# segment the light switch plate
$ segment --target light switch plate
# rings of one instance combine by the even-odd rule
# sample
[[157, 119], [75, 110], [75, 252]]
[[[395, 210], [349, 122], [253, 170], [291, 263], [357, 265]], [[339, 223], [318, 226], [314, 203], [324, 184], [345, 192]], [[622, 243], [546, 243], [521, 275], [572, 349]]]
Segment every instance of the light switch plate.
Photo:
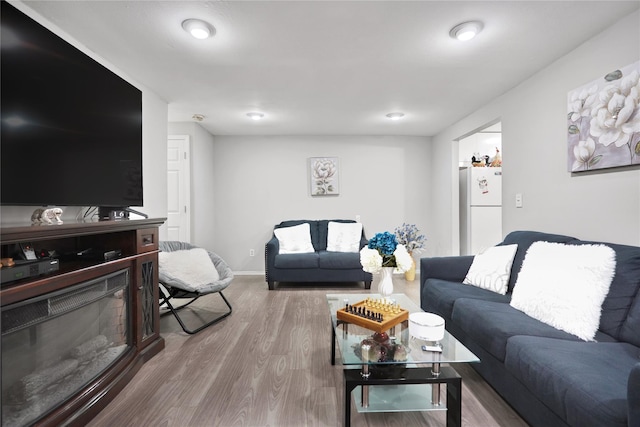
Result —
[[523, 197], [521, 193], [517, 193], [515, 196], [515, 204], [516, 208], [522, 208], [523, 206]]

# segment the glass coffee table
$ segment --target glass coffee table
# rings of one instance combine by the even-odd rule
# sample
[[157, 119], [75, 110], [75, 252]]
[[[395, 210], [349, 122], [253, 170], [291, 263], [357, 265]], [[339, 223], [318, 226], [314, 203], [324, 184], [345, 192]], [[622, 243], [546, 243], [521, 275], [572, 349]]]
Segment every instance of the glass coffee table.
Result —
[[[337, 319], [337, 310], [360, 302], [368, 298], [381, 299], [380, 294], [326, 294], [332, 325], [332, 345], [331, 364], [336, 365], [336, 342], [340, 353], [344, 376], [344, 426], [350, 426], [351, 399], [353, 394], [358, 412], [447, 411], [447, 427], [461, 427], [461, 376], [448, 364], [480, 362], [478, 358], [446, 330], [442, 340], [436, 343], [410, 337], [408, 319], [387, 330], [388, 339], [381, 344], [377, 343], [383, 338], [366, 328]], [[404, 294], [394, 294], [389, 298], [410, 313], [424, 311]], [[438, 345], [442, 352], [424, 351], [422, 345]], [[446, 401], [442, 403], [440, 391], [441, 384], [446, 384]]]

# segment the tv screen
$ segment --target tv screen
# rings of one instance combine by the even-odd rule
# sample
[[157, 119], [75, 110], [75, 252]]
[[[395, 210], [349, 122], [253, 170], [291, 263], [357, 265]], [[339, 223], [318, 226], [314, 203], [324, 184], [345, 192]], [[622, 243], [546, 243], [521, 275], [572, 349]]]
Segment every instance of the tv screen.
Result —
[[0, 204], [7, 205], [127, 207], [143, 205], [142, 176], [142, 94], [139, 90], [3, 0], [1, 4], [1, 87], [0, 98], [1, 136], [0, 145], [1, 179]]

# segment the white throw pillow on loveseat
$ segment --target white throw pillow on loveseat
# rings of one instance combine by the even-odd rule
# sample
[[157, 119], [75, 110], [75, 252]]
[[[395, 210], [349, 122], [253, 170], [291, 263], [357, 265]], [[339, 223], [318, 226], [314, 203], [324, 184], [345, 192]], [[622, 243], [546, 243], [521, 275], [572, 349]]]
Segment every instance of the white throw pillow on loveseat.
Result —
[[277, 238], [279, 242], [279, 254], [310, 253], [315, 252], [311, 239], [310, 226], [308, 222], [294, 226], [288, 227], [282, 227], [274, 229], [274, 234]]
[[328, 224], [327, 245], [327, 251], [334, 252], [349, 252], [358, 253], [360, 249], [360, 244], [362, 232], [362, 223], [343, 223], [330, 221]]

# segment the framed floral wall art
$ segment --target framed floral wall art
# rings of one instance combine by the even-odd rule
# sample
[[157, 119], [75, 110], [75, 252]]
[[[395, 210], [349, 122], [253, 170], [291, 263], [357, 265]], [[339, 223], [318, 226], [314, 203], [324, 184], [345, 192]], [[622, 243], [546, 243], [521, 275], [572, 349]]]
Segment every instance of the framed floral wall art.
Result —
[[609, 73], [568, 93], [568, 114], [567, 118], [568, 140], [568, 171], [577, 172], [623, 166], [640, 165], [640, 61]]
[[314, 157], [309, 158], [310, 178], [310, 191], [312, 196], [316, 196], [339, 195], [339, 161], [337, 157]]

